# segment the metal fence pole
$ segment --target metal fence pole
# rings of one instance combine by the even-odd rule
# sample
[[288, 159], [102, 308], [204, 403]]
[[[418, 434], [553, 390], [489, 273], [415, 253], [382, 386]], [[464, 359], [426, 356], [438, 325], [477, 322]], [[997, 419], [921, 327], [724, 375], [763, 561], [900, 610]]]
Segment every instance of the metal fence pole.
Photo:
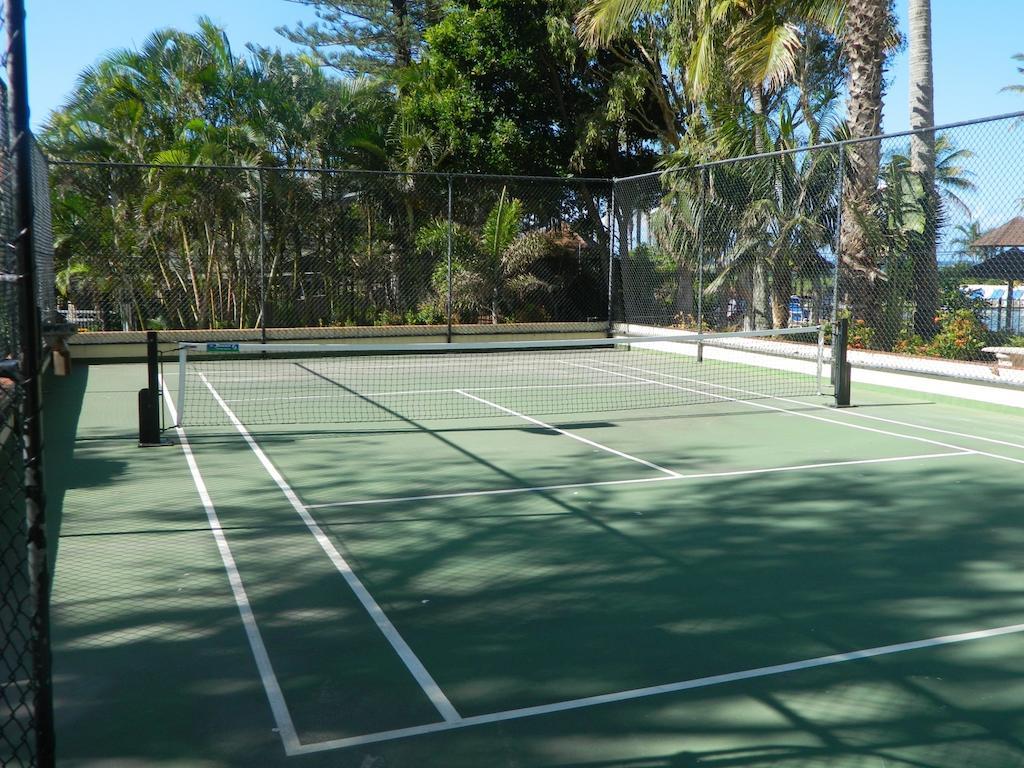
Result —
[[263, 169], [259, 168], [257, 176], [257, 184], [259, 201], [258, 212], [258, 252], [260, 295], [260, 335], [262, 344], [267, 342], [267, 290], [265, 268], [265, 243], [264, 220], [264, 194]]
[[446, 286], [446, 341], [451, 344], [452, 338], [453, 284], [452, 264], [453, 252], [453, 176], [447, 175], [447, 190], [448, 194], [447, 207], [447, 227]]
[[697, 327], [698, 335], [703, 333], [703, 290], [704, 262], [703, 221], [705, 209], [705, 200], [707, 192], [707, 168], [702, 166], [701, 171], [698, 191], [696, 233], [698, 283], [697, 302]]
[[610, 337], [614, 335], [614, 267], [616, 240], [616, 207], [615, 189], [617, 182], [613, 177], [611, 189], [608, 216], [609, 251], [607, 285], [607, 335]]
[[11, 120], [13, 125], [16, 192], [15, 247], [18, 272], [17, 280], [20, 297], [20, 376], [25, 390], [22, 411], [25, 505], [29, 573], [33, 613], [31, 645], [35, 692], [32, 707], [32, 718], [36, 732], [36, 765], [46, 768], [55, 764], [49, 613], [50, 588], [43, 474], [41, 358], [43, 346], [38, 313], [34, 258], [34, 216], [32, 158], [25, 33], [25, 10], [23, 0], [5, 0], [5, 17], [7, 24], [7, 64]]
[[842, 256], [843, 196], [844, 192], [845, 156], [845, 145], [841, 144], [838, 147], [837, 180], [837, 207], [835, 254], [834, 282], [833, 287], [832, 327], [835, 327], [838, 317], [838, 303]]

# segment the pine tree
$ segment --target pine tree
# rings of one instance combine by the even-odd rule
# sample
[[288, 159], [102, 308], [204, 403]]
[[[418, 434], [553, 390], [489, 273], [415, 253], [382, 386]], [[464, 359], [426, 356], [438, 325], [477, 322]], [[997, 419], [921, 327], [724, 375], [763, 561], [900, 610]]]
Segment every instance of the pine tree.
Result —
[[394, 70], [407, 66], [418, 59], [425, 29], [441, 18], [441, 0], [290, 0], [298, 4], [314, 8], [317, 18], [315, 22], [276, 29], [293, 43], [308, 46], [323, 64], [333, 67], [348, 75], [366, 75], [386, 78], [393, 81]]

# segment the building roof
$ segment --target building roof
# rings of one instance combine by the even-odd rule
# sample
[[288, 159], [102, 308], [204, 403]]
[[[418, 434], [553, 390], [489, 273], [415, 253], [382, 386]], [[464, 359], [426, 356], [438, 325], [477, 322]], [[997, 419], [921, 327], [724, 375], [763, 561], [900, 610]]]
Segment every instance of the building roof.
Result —
[[979, 263], [972, 265], [967, 271], [968, 276], [982, 279], [1019, 280], [1024, 280], [1024, 251], [1019, 248], [1012, 248], [996, 254]]
[[1001, 226], [988, 232], [974, 241], [971, 245], [977, 247], [1001, 248], [1006, 247], [1024, 247], [1024, 217], [1016, 217]]

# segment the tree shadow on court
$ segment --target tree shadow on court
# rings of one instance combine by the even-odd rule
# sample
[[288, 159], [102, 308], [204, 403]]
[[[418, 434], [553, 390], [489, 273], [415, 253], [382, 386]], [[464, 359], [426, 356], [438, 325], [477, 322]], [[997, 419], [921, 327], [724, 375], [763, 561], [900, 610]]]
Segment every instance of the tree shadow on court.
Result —
[[[515, 706], [558, 689], [587, 695], [589, 685], [613, 691], [1014, 623], [1024, 617], [1024, 585], [1019, 582], [1021, 531], [1010, 478], [998, 464], [973, 461], [831, 472], [818, 481], [806, 473], [749, 484], [703, 483], [685, 493], [675, 482], [663, 485], [638, 516], [618, 491], [599, 490], [600, 504], [554, 502], [609, 539], [603, 546], [579, 530], [561, 532], [542, 521], [543, 531], [491, 525], [485, 535], [473, 524], [452, 521], [428, 544], [381, 528], [375, 535], [395, 545], [377, 555], [391, 566], [387, 570], [368, 558], [368, 571], [393, 573], [394, 584], [382, 578], [374, 587], [382, 595], [412, 590], [432, 570], [451, 571], [452, 564], [470, 560], [480, 568], [476, 582], [492, 585], [439, 602], [444, 616], [416, 621], [395, 613], [424, 657], [446, 637], [448, 656], [463, 654], [462, 666], [475, 677], [467, 692], [491, 688]], [[1021, 673], [1024, 663], [1011, 636], [857, 662], [750, 683], [588, 709], [585, 715], [548, 714], [558, 725], [506, 723], [499, 730], [524, 734], [511, 753], [539, 749], [525, 765], [856, 765], [867, 758], [920, 765], [1018, 765], [1024, 761]], [[635, 759], [555, 760], [566, 744], [597, 753], [623, 740], [640, 754]], [[659, 751], [656, 743], [747, 743], [751, 746]], [[487, 574], [510, 551], [523, 551], [522, 569]], [[432, 665], [448, 690], [458, 691], [458, 667]], [[623, 645], [622, 624], [646, 629], [640, 648]], [[396, 765], [414, 764], [401, 746], [394, 746]], [[725, 702], [711, 719], [705, 712], [711, 699]], [[602, 570], [586, 566], [595, 561], [616, 564]], [[509, 677], [517, 679], [521, 690], [510, 690]], [[676, 707], [675, 716], [654, 716]]]
[[[1015, 476], [993, 460], [964, 458], [564, 491], [317, 512], [321, 525], [463, 716], [509, 710], [1024, 621], [1024, 583], [1020, 579], [1023, 538]], [[141, 453], [126, 443], [100, 446], [69, 489], [55, 597], [55, 650], [60, 741], [68, 766], [94, 763], [324, 766], [362, 768], [507, 765], [576, 768], [676, 768], [694, 766], [1018, 766], [1024, 764], [1024, 661], [1018, 635], [985, 639], [342, 750], [285, 759], [217, 547], [179, 452]], [[440, 719], [307, 530], [239, 438], [199, 436], [195, 448], [259, 630], [304, 744]], [[301, 454], [290, 459], [288, 472], [312, 478], [309, 489], [348, 488], [344, 465], [332, 476], [321, 476], [330, 460], [350, 458], [359, 472], [373, 470], [359, 454], [371, 445], [353, 435], [341, 457]], [[487, 471], [521, 487], [530, 479], [456, 447], [419, 471], [454, 483]], [[272, 459], [303, 443], [297, 435], [266, 442]], [[572, 455], [557, 455], [552, 473], [579, 477]], [[701, 460], [729, 462], [728, 446], [705, 448]], [[576, 422], [583, 433], [603, 425]]]

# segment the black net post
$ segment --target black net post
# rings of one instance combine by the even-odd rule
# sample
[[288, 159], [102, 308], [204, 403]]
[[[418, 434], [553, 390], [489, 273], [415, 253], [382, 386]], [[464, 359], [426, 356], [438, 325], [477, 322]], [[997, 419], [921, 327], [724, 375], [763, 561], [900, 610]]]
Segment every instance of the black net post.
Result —
[[851, 395], [851, 386], [850, 369], [847, 358], [849, 327], [849, 318], [841, 318], [835, 323], [832, 339], [832, 353], [833, 379], [835, 390], [836, 407], [846, 407], [850, 405]]
[[152, 446], [161, 444], [159, 364], [158, 336], [156, 331], [147, 331], [147, 387], [138, 391], [139, 441], [140, 446]]

